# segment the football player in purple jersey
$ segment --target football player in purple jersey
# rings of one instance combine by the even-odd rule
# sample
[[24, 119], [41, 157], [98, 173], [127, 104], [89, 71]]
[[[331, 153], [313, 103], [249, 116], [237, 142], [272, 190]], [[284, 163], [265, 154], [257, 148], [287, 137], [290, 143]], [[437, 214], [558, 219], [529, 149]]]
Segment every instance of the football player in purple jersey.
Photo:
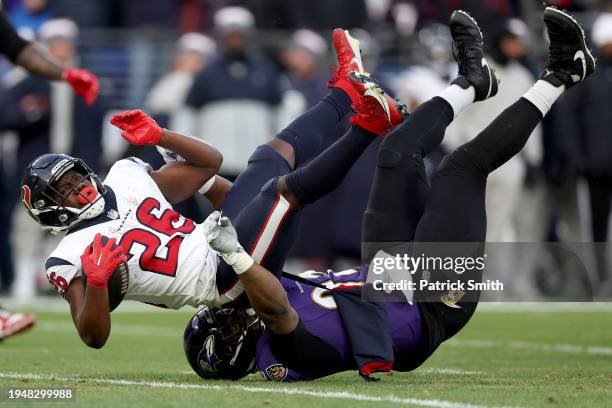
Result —
[[[209, 243], [236, 272], [255, 312], [239, 309], [203, 309], [194, 316], [186, 328], [184, 342], [187, 358], [196, 372], [204, 378], [238, 379], [258, 369], [269, 380], [285, 381], [310, 380], [346, 370], [357, 370], [367, 380], [373, 372], [413, 370], [425, 361], [440, 344], [457, 333], [473, 315], [479, 297], [441, 296], [437, 302], [391, 303], [362, 302], [354, 290], [363, 283], [366, 267], [335, 273], [304, 273], [299, 278], [278, 280], [279, 271], [263, 267], [242, 247], [240, 230], [236, 231], [229, 220], [216, 211], [205, 221], [205, 230]], [[455, 11], [449, 22], [460, 75], [440, 95], [421, 105], [410, 117], [388, 135], [380, 148], [375, 176], [363, 221], [362, 242], [381, 244], [399, 242], [475, 243], [475, 254], [483, 254], [486, 228], [485, 193], [487, 176], [521, 150], [533, 130], [564, 90], [582, 81], [595, 70], [595, 62], [586, 45], [583, 29], [569, 14], [549, 6], [545, 11], [544, 19], [550, 39], [549, 58], [545, 70], [532, 88], [497, 117], [484, 131], [445, 158], [428, 187], [421, 159], [441, 143], [446, 126], [469, 104], [489, 98], [497, 92], [497, 80], [483, 56], [482, 34], [475, 21], [465, 12]], [[336, 149], [328, 149], [301, 169], [279, 179], [281, 193], [293, 209], [311, 202], [326, 193], [329, 180], [346, 172], [351, 163]], [[383, 118], [387, 112], [373, 104], [369, 116]]]

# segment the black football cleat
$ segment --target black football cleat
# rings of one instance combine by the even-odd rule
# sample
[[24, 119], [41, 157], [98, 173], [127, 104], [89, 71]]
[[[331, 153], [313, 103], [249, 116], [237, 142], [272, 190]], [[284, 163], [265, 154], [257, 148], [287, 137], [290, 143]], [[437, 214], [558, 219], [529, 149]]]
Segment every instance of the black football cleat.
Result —
[[451, 83], [466, 89], [470, 86], [474, 86], [475, 90], [475, 101], [481, 101], [493, 96], [497, 93], [498, 87], [498, 82], [494, 70], [491, 69], [484, 56], [483, 45], [483, 35], [476, 21], [466, 12], [461, 10], [453, 11], [449, 21], [449, 24], [453, 41], [453, 50], [454, 56], [459, 66], [459, 76]]
[[540, 75], [540, 79], [544, 80], [556, 87], [564, 85], [568, 88], [583, 80], [595, 71], [595, 61], [587, 46], [583, 29], [573, 17], [565, 12], [553, 7], [547, 7], [544, 14], [544, 20], [550, 41], [548, 61], [544, 72]]

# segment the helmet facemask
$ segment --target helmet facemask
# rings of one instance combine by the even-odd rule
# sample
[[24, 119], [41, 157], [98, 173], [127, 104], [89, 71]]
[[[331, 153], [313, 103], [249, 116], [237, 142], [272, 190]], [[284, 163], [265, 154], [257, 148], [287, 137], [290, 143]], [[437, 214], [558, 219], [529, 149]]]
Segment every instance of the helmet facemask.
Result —
[[[104, 194], [105, 188], [96, 175], [79, 159], [61, 161], [57, 169], [38, 199], [32, 203], [29, 198], [29, 188], [26, 184], [22, 188], [22, 199], [30, 215], [40, 224], [42, 229], [56, 233], [67, 230], [83, 221], [97, 217], [103, 213], [105, 206]], [[57, 189], [57, 185], [63, 176], [67, 175], [72, 170], [80, 176], [69, 191], [62, 192]], [[79, 196], [79, 201], [84, 205], [80, 208], [67, 205], [68, 199], [75, 191]], [[92, 187], [88, 189], [83, 187], [83, 181], [88, 180]]]

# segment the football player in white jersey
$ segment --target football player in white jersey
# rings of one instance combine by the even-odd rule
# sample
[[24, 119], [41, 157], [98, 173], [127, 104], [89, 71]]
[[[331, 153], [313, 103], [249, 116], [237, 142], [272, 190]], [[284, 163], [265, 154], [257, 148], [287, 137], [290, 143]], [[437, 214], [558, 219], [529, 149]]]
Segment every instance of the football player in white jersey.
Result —
[[[106, 286], [108, 279], [118, 264], [127, 260], [129, 271], [129, 286], [125, 298], [177, 308], [188, 304], [194, 306], [215, 301], [214, 275], [218, 258], [207, 244], [200, 226], [173, 211], [171, 204], [182, 201], [202, 189], [215, 174], [222, 162], [222, 156], [215, 148], [197, 139], [163, 129], [142, 111], [134, 110], [115, 116], [111, 122], [123, 130], [122, 136], [133, 144], [152, 144], [178, 153], [184, 160], [172, 162], [155, 171], [143, 162], [135, 158], [118, 161], [112, 166], [103, 184], [82, 160], [61, 154], [46, 154], [34, 160], [26, 170], [22, 186], [22, 200], [29, 214], [46, 230], [67, 233], [46, 262], [48, 279], [69, 302], [74, 323], [82, 340], [91, 347], [102, 347], [110, 334], [110, 320], [108, 296]], [[81, 281], [83, 272], [87, 277], [87, 287]], [[102, 245], [101, 235], [108, 237], [109, 241]]]
[[[234, 270], [235, 262], [222, 259], [208, 246], [201, 226], [175, 212], [170, 206], [200, 191], [228, 216], [234, 221], [242, 244], [257, 262], [279, 276], [296, 232], [300, 211], [289, 203], [286, 196], [292, 194], [293, 188], [308, 187], [309, 182], [300, 176], [299, 168], [307, 163], [322, 150], [324, 136], [342, 136], [342, 126], [351, 109], [357, 113], [351, 120], [352, 127], [332, 148], [348, 168], [370, 143], [390, 127], [403, 120], [402, 106], [380, 90], [374, 82], [362, 73], [358, 43], [346, 31], [338, 29], [334, 32], [334, 42], [338, 55], [338, 67], [328, 85], [330, 93], [265, 145], [260, 146], [251, 156], [247, 168], [232, 186], [220, 177], [213, 177], [221, 163], [221, 156], [214, 148], [198, 140], [163, 129], [142, 111], [129, 111], [113, 118], [112, 123], [123, 130], [122, 136], [133, 144], [154, 144], [175, 157], [157, 172], [138, 159], [122, 160], [114, 164], [103, 184], [82, 160], [65, 155], [47, 154], [35, 159], [26, 170], [22, 183], [22, 200], [29, 214], [45, 229], [66, 234], [56, 250], [48, 258], [46, 265], [49, 280], [68, 301], [75, 325], [82, 340], [91, 347], [102, 348], [110, 333], [110, 310], [107, 283], [117, 265], [127, 261], [130, 281], [124, 298], [177, 309], [184, 305], [247, 306], [248, 300]], [[344, 177], [337, 171], [316, 188], [316, 195], [321, 196], [334, 189]], [[384, 120], [374, 121], [368, 119], [373, 105], [382, 105], [386, 113]], [[290, 186], [292, 180], [302, 184]]]

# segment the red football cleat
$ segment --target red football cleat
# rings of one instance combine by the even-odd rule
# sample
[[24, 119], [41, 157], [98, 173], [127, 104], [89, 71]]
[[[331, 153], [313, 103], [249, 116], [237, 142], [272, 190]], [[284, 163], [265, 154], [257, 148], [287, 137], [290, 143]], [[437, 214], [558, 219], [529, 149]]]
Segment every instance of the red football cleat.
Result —
[[35, 324], [37, 318], [33, 315], [28, 313], [16, 313], [12, 314], [4, 310], [0, 310], [0, 341], [11, 336], [27, 330]]
[[334, 69], [332, 79], [327, 83], [328, 88], [339, 88], [346, 92], [353, 101], [353, 98], [351, 94], [352, 88], [346, 84], [348, 72], [353, 72], [364, 73], [359, 46], [359, 41], [352, 37], [347, 30], [336, 28], [333, 32], [333, 43], [338, 59], [338, 67]]
[[353, 103], [352, 107], [356, 114], [350, 118], [351, 124], [359, 126], [375, 134], [382, 135], [390, 128], [402, 122], [404, 118], [408, 116], [408, 112], [406, 106], [400, 103], [384, 92], [377, 82], [362, 73], [354, 72], [350, 72], [346, 82], [351, 85], [352, 93], [359, 96], [357, 99], [351, 99]]
[[336, 72], [342, 77], [346, 77], [350, 71], [355, 71], [360, 73], [364, 73], [360, 50], [360, 45], [359, 41], [351, 36], [348, 30], [337, 28], [333, 30], [333, 42], [338, 58], [338, 67]]

